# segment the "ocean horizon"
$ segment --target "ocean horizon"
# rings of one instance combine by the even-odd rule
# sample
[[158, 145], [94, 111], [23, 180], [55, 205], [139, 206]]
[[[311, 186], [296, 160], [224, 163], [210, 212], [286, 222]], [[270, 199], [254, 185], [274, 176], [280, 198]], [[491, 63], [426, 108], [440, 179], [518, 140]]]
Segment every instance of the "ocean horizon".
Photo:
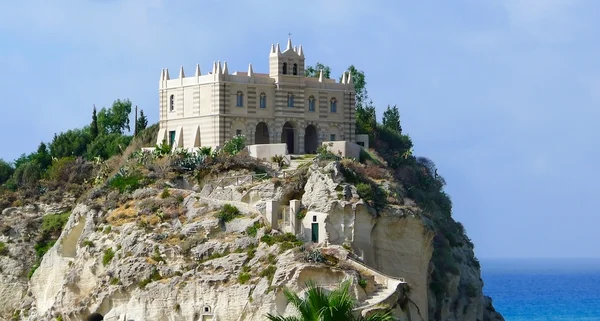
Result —
[[494, 307], [503, 315], [506, 321], [593, 321], [600, 320], [600, 259], [575, 259], [571, 258], [559, 259], [482, 259], [481, 263], [484, 294], [492, 298]]

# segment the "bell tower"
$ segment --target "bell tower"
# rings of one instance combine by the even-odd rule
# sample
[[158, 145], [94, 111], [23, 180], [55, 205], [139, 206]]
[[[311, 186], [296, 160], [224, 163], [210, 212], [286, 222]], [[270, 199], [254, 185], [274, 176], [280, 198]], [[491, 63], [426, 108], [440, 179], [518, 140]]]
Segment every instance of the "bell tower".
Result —
[[297, 47], [292, 46], [291, 34], [287, 34], [289, 35], [286, 48], [282, 53], [278, 42], [276, 45], [272, 45], [269, 57], [270, 62], [269, 65], [270, 69], [269, 73], [270, 77], [276, 78], [284, 76], [300, 77], [304, 77], [305, 59], [302, 46], [301, 45]]

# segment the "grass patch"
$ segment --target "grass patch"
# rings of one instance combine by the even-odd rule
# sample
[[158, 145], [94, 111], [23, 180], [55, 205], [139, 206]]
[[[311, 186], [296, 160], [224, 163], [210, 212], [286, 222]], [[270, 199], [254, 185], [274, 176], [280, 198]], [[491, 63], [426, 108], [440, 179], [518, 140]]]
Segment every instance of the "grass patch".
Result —
[[102, 261], [104, 266], [107, 266], [111, 261], [114, 257], [115, 253], [112, 248], [109, 248], [104, 251], [103, 261]]
[[7, 246], [4, 242], [0, 242], [0, 255], [8, 256], [7, 255], [9, 254], [9, 250]]
[[238, 208], [230, 204], [225, 204], [222, 209], [215, 214], [221, 224], [224, 224], [231, 221], [236, 218], [242, 216]]
[[260, 277], [267, 277], [269, 281], [269, 285], [271, 284], [275, 273], [277, 268], [273, 265], [269, 265], [269, 266], [260, 272]]
[[255, 237], [257, 236], [258, 228], [259, 230], [262, 226], [263, 228], [263, 224], [257, 221], [258, 222], [254, 222], [254, 224], [246, 229], [246, 233], [248, 236]]
[[251, 277], [250, 273], [242, 272], [238, 277], [238, 282], [241, 284], [245, 284]]

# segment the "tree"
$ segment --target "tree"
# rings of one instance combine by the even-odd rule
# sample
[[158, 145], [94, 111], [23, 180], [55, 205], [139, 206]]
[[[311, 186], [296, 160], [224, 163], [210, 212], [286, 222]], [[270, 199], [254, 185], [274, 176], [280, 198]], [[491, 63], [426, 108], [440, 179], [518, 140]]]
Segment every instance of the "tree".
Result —
[[52, 157], [58, 158], [74, 156], [83, 156], [92, 140], [92, 127], [85, 127], [82, 129], [75, 129], [67, 131], [58, 135], [55, 135], [52, 141], [49, 145], [50, 153]]
[[2, 159], [0, 159], [0, 185], [4, 184], [11, 176], [14, 172], [14, 169], [11, 164], [7, 162]]
[[375, 107], [371, 103], [363, 107], [362, 105], [357, 105], [356, 110], [355, 116], [356, 120], [356, 134], [366, 134], [373, 135], [374, 132], [377, 126], [376, 112]]
[[147, 127], [148, 122], [147, 118], [144, 113], [143, 110], [140, 110], [140, 115], [137, 121], [136, 127], [135, 127], [137, 131], [134, 136], [138, 136], [136, 135]]
[[402, 131], [400, 123], [400, 117], [398, 108], [395, 104], [392, 108], [389, 104], [383, 114], [383, 126], [399, 133], [403, 132]]
[[39, 146], [37, 151], [36, 153], [32, 155], [32, 160], [37, 162], [40, 166], [41, 170], [46, 170], [52, 163], [52, 158], [49, 152], [48, 151], [46, 144], [42, 142]]
[[299, 316], [291, 317], [276, 316], [271, 314], [267, 314], [267, 319], [271, 321], [392, 321], [394, 319], [390, 312], [382, 313], [376, 313], [368, 317], [356, 316], [352, 313], [356, 305], [349, 293], [349, 288], [352, 280], [346, 280], [340, 284], [340, 286], [332, 292], [328, 293], [322, 288], [317, 286], [311, 282], [307, 283], [307, 288], [303, 299], [288, 289], [284, 289], [284, 294], [288, 302], [292, 304], [299, 312]]
[[128, 146], [132, 140], [132, 136], [127, 136], [116, 133], [99, 136], [95, 141], [90, 143], [87, 149], [86, 156], [87, 159], [90, 160], [94, 159], [95, 157], [99, 157], [103, 159], [108, 159], [114, 155], [121, 154]]
[[355, 104], [357, 108], [361, 107], [365, 104], [368, 99], [368, 96], [366, 88], [366, 80], [364, 72], [357, 69], [353, 64], [348, 67], [348, 73], [349, 71], [351, 76], [355, 91]]
[[329, 66], [323, 65], [322, 63], [318, 62], [317, 62], [315, 66], [308, 66], [305, 70], [305, 77], [319, 77], [320, 75], [320, 71], [323, 70], [323, 77], [327, 79], [330, 79], [331, 70]]
[[123, 100], [117, 99], [109, 109], [102, 108], [98, 114], [98, 119], [99, 129], [101, 134], [124, 134], [125, 129], [130, 130], [129, 119], [132, 109], [132, 102], [128, 99]]
[[95, 140], [99, 134], [98, 121], [96, 109], [95, 105], [94, 104], [93, 110], [92, 121], [90, 129], [91, 141]]

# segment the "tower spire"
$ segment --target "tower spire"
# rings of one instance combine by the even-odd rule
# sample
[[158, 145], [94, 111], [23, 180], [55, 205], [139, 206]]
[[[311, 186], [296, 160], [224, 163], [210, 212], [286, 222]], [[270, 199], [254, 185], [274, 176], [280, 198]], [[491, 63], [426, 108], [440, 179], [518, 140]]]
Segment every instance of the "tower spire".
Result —
[[288, 33], [288, 37], [286, 51], [288, 50], [292, 50], [293, 48], [291, 38], [291, 33]]
[[182, 65], [180, 68], [179, 78], [181, 78], [179, 79], [185, 78], [184, 69]]
[[164, 68], [162, 69], [161, 70], [160, 81], [162, 82], [164, 80], [165, 76], [165, 72]]
[[303, 55], [303, 50], [302, 45], [299, 45], [298, 48], [298, 52], [297, 52], [299, 56], [303, 56], [304, 54]]
[[281, 55], [281, 52], [279, 43], [277, 43], [276, 48], [276, 53], [277, 55]]
[[353, 84], [353, 82], [352, 75], [350, 71], [348, 71], [347, 85], [348, 84]]
[[165, 80], [170, 80], [170, 78], [168, 68], [165, 68]]
[[200, 68], [199, 64], [197, 64], [195, 74], [196, 77], [199, 77], [201, 74]]
[[323, 80], [323, 69], [320, 69], [319, 79], [319, 83], [320, 81], [322, 84]]
[[340, 83], [345, 84], [346, 84], [347, 80], [346, 76], [346, 72], [343, 72], [343, 75]]
[[253, 70], [252, 65], [250, 62], [248, 69], [248, 74], [247, 72], [248, 77], [252, 77], [253, 75]]
[[223, 74], [226, 75], [228, 74], [228, 70], [227, 63], [228, 62], [224, 61], [223, 68]]

